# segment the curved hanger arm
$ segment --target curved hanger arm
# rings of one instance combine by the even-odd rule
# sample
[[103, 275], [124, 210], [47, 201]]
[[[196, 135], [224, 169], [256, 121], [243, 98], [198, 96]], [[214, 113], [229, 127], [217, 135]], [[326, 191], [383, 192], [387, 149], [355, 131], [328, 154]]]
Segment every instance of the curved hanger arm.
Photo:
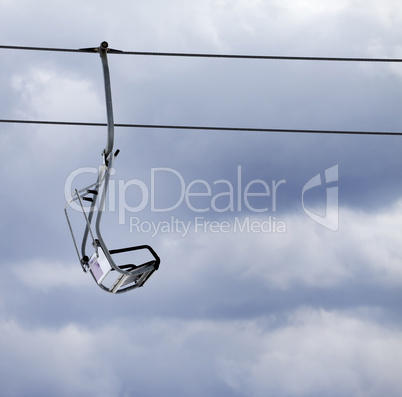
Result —
[[[92, 49], [99, 52], [101, 59], [103, 68], [105, 95], [106, 102], [107, 122], [108, 133], [106, 146], [102, 154], [103, 156], [103, 166], [99, 171], [98, 179], [95, 185], [96, 186], [95, 190], [97, 191], [102, 190], [100, 201], [95, 223], [95, 229], [97, 237], [103, 249], [106, 248], [100, 231], [100, 223], [105, 204], [105, 201], [109, 183], [110, 171], [115, 154], [113, 154], [114, 138], [114, 124], [112, 100], [111, 90], [110, 75], [107, 57], [108, 47], [108, 43], [105, 41], [100, 44], [99, 48]], [[81, 246], [81, 250], [82, 256], [86, 258], [86, 246], [95, 209], [98, 194], [97, 193], [93, 195], [92, 203], [87, 222]], [[109, 257], [110, 262], [114, 264], [113, 260]]]
[[110, 76], [107, 57], [108, 47], [108, 43], [105, 41], [101, 43], [99, 49], [99, 53], [101, 57], [103, 69], [104, 79], [105, 93], [107, 116], [108, 134], [106, 147], [104, 151], [105, 159], [106, 163], [109, 159], [109, 155], [113, 152], [114, 138], [114, 123], [112, 101]]

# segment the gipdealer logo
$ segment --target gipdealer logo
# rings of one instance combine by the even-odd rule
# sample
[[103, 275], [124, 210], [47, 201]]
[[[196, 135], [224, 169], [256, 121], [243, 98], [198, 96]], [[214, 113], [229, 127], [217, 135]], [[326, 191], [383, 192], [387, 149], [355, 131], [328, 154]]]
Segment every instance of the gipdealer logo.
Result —
[[[302, 192], [302, 204], [304, 212], [313, 220], [317, 223], [330, 230], [337, 231], [339, 227], [339, 215], [338, 192], [338, 164], [325, 170], [323, 180], [321, 174], [317, 174], [304, 185]], [[322, 216], [306, 208], [304, 198], [306, 192], [323, 185], [324, 183], [326, 187], [326, 201], [324, 206], [326, 215]]]
[[[276, 216], [277, 206], [281, 195], [287, 183], [286, 179], [267, 181], [260, 179], [245, 181], [242, 172], [242, 167], [238, 166], [235, 180], [219, 179], [211, 182], [201, 179], [195, 179], [187, 183], [180, 172], [171, 168], [151, 168], [149, 182], [147, 183], [139, 179], [132, 179], [127, 181], [111, 179], [109, 183], [108, 199], [105, 210], [109, 212], [117, 212], [120, 225], [126, 223], [128, 214], [135, 214], [129, 218], [130, 230], [134, 232], [150, 233], [154, 236], [160, 233], [178, 233], [183, 237], [191, 230], [198, 232], [227, 233], [231, 232], [266, 233], [286, 233], [286, 222]], [[315, 175], [304, 186], [301, 193], [301, 202], [304, 212], [314, 221], [326, 228], [333, 231], [338, 230], [338, 187], [333, 185], [338, 181], [338, 165], [325, 170], [323, 180], [320, 174]], [[325, 215], [321, 216], [305, 206], [305, 193], [324, 184], [328, 185], [326, 190]], [[192, 221], [188, 216], [183, 220], [171, 215], [168, 220], [157, 220], [141, 219], [138, 215], [146, 209], [154, 213], [170, 213], [182, 206], [196, 215]], [[66, 201], [71, 195], [75, 179], [81, 175], [90, 173], [96, 176], [99, 171], [93, 167], [85, 167], [73, 171], [67, 178], [65, 185], [65, 193]], [[255, 217], [232, 216], [230, 220], [219, 221], [208, 219], [200, 215], [211, 212], [222, 213], [241, 213], [256, 214]], [[174, 198], [173, 202], [166, 204], [156, 198], [164, 198], [167, 188]], [[138, 199], [135, 206], [129, 204], [127, 197]], [[81, 212], [82, 208], [76, 203], [71, 203], [72, 208]], [[169, 180], [169, 186], [166, 186], [166, 180]], [[262, 212], [268, 215], [261, 217]], [[112, 169], [111, 176], [116, 173]]]

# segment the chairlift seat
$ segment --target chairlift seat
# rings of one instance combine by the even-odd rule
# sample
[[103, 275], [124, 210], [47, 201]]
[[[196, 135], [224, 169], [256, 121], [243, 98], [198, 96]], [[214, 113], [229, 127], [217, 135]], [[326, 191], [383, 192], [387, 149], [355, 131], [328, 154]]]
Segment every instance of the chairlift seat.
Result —
[[[91, 223], [94, 213], [90, 211], [88, 216], [84, 207], [82, 198], [90, 191], [86, 188], [81, 190], [81, 193], [77, 190], [65, 208], [65, 213], [76, 250], [83, 270], [90, 273], [100, 288], [108, 292], [115, 294], [126, 292], [143, 286], [154, 272], [159, 269], [160, 259], [151, 246], [147, 245], [141, 245], [118, 249], [109, 250], [106, 246], [101, 236], [98, 223], [93, 231]], [[79, 201], [81, 211], [84, 216], [86, 225], [84, 238], [81, 247], [81, 253], [77, 246], [67, 209], [73, 200]], [[90, 257], [87, 256], [86, 251], [91, 245], [94, 251]], [[128, 254], [124, 256], [127, 261], [122, 263], [121, 255], [119, 259], [119, 254]], [[92, 236], [92, 244], [86, 242], [88, 236]]]
[[[146, 245], [135, 246], [121, 249], [110, 250], [105, 252], [97, 239], [95, 242], [98, 247], [89, 260], [86, 267], [90, 272], [94, 279], [101, 288], [107, 291], [115, 294], [125, 292], [132, 289], [142, 287], [152, 274], [159, 268], [160, 260], [157, 254], [150, 246]], [[115, 260], [108, 261], [108, 257], [122, 253], [130, 252], [133, 251], [147, 251], [151, 254], [152, 259], [144, 262], [139, 265], [131, 264], [120, 264]]]

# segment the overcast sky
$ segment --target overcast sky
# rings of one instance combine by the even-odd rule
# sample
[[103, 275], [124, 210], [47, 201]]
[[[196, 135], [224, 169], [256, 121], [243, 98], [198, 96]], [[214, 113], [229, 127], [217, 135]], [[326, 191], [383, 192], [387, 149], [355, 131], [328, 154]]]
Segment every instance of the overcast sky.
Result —
[[[161, 258], [160, 268], [143, 288], [119, 295], [106, 294], [80, 268], [63, 210], [71, 190], [93, 182], [106, 140], [106, 128], [0, 123], [1, 191], [0, 395], [9, 396], [153, 396], [394, 397], [402, 395], [402, 245], [402, 137], [199, 131], [116, 128], [115, 148], [122, 150], [114, 164], [111, 194], [102, 226], [109, 249], [149, 243]], [[265, 0], [81, 1], [73, 0], [0, 0], [0, 45], [74, 48], [97, 47], [105, 39], [113, 49], [139, 51], [339, 57], [402, 58], [402, 5], [392, 0]], [[115, 123], [402, 132], [402, 69], [399, 63], [332, 62], [156, 57], [109, 54]], [[0, 50], [0, 119], [106, 122], [102, 67], [98, 54]]]

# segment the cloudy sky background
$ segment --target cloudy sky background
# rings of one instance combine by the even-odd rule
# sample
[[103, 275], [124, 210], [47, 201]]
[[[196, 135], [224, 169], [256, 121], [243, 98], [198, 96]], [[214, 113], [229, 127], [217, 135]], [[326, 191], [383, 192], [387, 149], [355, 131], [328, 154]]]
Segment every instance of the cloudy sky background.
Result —
[[[106, 128], [9, 124], [1, 123], [0, 130], [2, 166], [1, 179], [0, 375], [2, 394], [9, 396], [128, 396], [132, 395], [223, 396], [401, 396], [402, 317], [400, 311], [402, 300], [402, 218], [402, 137], [128, 129], [116, 128], [115, 147], [122, 150], [115, 163], [115, 186], [138, 178], [150, 189], [152, 168], [173, 168], [187, 185], [201, 179], [212, 187], [212, 197], [193, 198], [196, 208], [211, 208], [206, 213], [193, 212], [184, 202], [172, 212], [153, 212], [149, 205], [139, 213], [124, 212], [120, 206], [105, 216], [104, 236], [111, 249], [138, 244], [151, 244], [161, 258], [161, 266], [144, 288], [117, 296], [103, 292], [80, 268], [64, 216], [65, 184], [70, 173], [81, 167], [98, 167], [106, 140]], [[97, 47], [104, 39], [113, 48], [129, 51], [198, 52], [233, 54], [402, 58], [402, 6], [394, 1], [270, 1], [113, 1], [38, 1], [0, 0], [1, 44], [69, 48]], [[169, 58], [109, 54], [116, 123], [129, 123], [401, 132], [402, 70], [399, 64]], [[1, 119], [106, 122], [103, 77], [99, 55], [93, 54], [0, 50]], [[302, 208], [302, 188], [312, 178], [337, 164], [338, 173], [339, 211], [339, 229], [333, 232], [310, 219]], [[233, 211], [213, 212], [210, 200], [225, 187], [214, 182], [225, 179], [237, 189], [239, 166], [242, 173], [242, 189], [252, 180], [287, 181], [278, 187], [275, 212], [270, 197], [249, 198], [254, 208], [269, 208], [258, 214], [243, 206], [239, 212], [236, 191]], [[181, 194], [177, 176], [160, 172], [155, 180], [155, 200], [161, 209], [173, 205]], [[143, 222], [167, 222], [173, 218], [193, 225], [184, 238], [179, 232], [164, 233], [138, 232], [130, 227], [130, 218], [137, 217]], [[260, 224], [268, 219], [285, 224], [285, 232], [234, 232], [233, 225], [249, 217]], [[326, 201], [325, 185], [305, 194], [305, 206], [321, 215]], [[114, 196], [116, 203], [134, 207], [141, 202], [140, 190], [132, 186]], [[232, 225], [228, 233], [194, 230], [196, 218]], [[74, 181], [80, 189], [95, 178], [87, 173]], [[223, 196], [217, 203], [222, 209], [228, 205]]]

